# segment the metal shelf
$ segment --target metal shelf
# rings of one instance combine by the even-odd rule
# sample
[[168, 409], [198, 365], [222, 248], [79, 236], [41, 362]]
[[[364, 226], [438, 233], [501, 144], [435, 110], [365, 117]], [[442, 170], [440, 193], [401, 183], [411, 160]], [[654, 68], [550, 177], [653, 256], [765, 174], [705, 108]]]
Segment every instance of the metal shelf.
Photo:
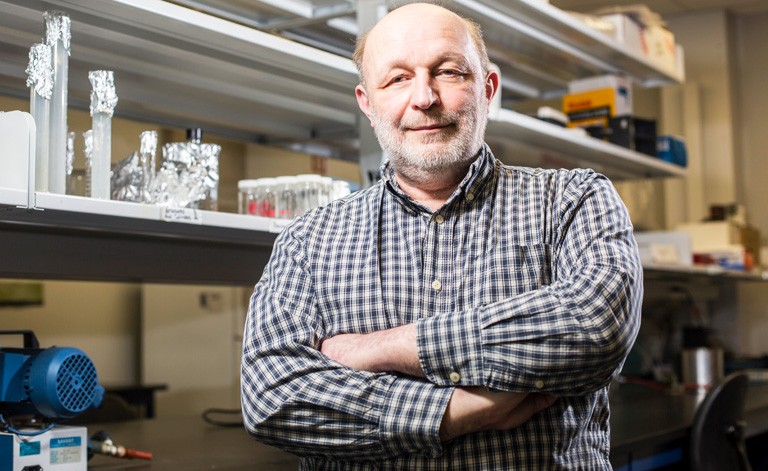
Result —
[[[30, 45], [40, 41], [44, 31], [42, 11], [65, 10], [72, 20], [72, 53], [70, 59], [69, 95], [71, 108], [88, 108], [90, 89], [86, 72], [99, 69], [115, 70], [118, 97], [117, 116], [179, 127], [202, 126], [212, 133], [251, 141], [320, 144], [342, 158], [357, 158], [358, 111], [353, 91], [358, 75], [348, 55], [356, 29], [354, 2], [327, 0], [276, 1], [194, 0], [171, 2], [159, 0], [0, 0], [0, 93], [26, 98], [25, 73]], [[239, 215], [201, 212], [200, 225], [164, 220], [162, 209], [150, 206], [0, 188], [0, 235], [8, 254], [0, 268], [0, 276], [200, 283], [254, 284], [268, 259], [279, 224]], [[516, 81], [505, 92], [520, 97], [543, 97], [560, 92], [569, 79], [609, 72], [627, 73], [645, 85], [680, 81], [624, 51], [559, 10], [537, 0], [455, 0], [456, 7], [483, 24], [493, 57]], [[614, 179], [685, 175], [685, 169], [588, 137], [574, 136], [565, 129], [504, 109], [488, 125], [488, 139], [498, 157], [510, 164], [565, 167], [590, 166]], [[35, 209], [27, 208], [33, 195]]]
[[665, 279], [673, 278], [682, 279], [688, 279], [700, 277], [711, 278], [724, 281], [752, 281], [763, 282], [768, 281], [768, 271], [757, 271], [753, 272], [730, 270], [717, 266], [701, 266], [697, 265], [687, 266], [659, 265], [644, 265], [644, 270], [648, 279], [656, 278]]
[[486, 139], [496, 155], [507, 164], [546, 167], [588, 167], [604, 174], [615, 181], [634, 178], [684, 176], [687, 171], [684, 167], [677, 166], [654, 157], [584, 135], [577, 134], [564, 128], [512, 111], [502, 109], [495, 118], [490, 120], [486, 132]]
[[606, 35], [590, 28], [573, 16], [541, 0], [517, 0], [511, 1], [489, 0], [454, 0], [460, 11], [478, 21], [481, 25], [493, 59], [499, 61], [503, 71], [505, 65], [515, 71], [512, 75], [524, 74], [526, 69], [531, 69], [541, 81], [533, 87], [534, 94], [529, 98], [546, 98], [562, 94], [569, 80], [608, 73], [628, 75], [641, 85], [650, 86], [683, 82], [684, 74], [663, 69], [642, 55], [626, 49]]
[[[160, 0], [113, 0], [94, 3], [88, 0], [0, 0], [3, 13], [0, 23], [5, 29], [3, 58], [16, 73], [4, 76], [0, 69], [0, 85], [26, 96], [23, 78], [28, 47], [42, 34], [42, 11], [59, 8], [68, 12], [72, 20], [72, 54], [70, 62], [70, 103], [86, 107], [90, 91], [86, 71], [101, 68], [115, 69], [118, 97], [117, 115], [181, 126], [205, 126], [210, 132], [264, 142], [287, 142], [326, 145], [340, 157], [356, 159], [357, 108], [352, 91], [358, 79], [351, 60], [233, 22]], [[592, 139], [581, 139], [511, 112], [503, 112], [503, 117], [489, 126], [489, 141], [503, 141], [495, 153], [503, 160], [545, 166], [591, 166], [615, 179], [684, 175], [684, 170], [649, 157]], [[456, 5], [484, 21], [495, 44], [521, 43], [518, 48], [537, 46], [528, 53], [546, 58], [554, 50], [563, 69], [602, 62], [579, 53], [565, 43], [567, 38], [580, 37], [579, 47], [595, 49], [594, 44], [613, 50], [606, 40], [580, 28], [568, 15], [549, 5], [520, 0], [495, 7], [511, 15], [518, 15], [547, 33], [543, 35], [525, 24], [510, 23], [512, 16], [492, 15], [490, 7], [471, 0], [457, 0]], [[522, 145], [538, 155], [537, 159], [520, 160]], [[637, 62], [639, 75], [657, 73]], [[560, 31], [558, 36], [549, 36], [551, 30]], [[605, 70], [589, 69], [590, 74]]]
[[161, 208], [147, 205], [41, 193], [37, 193], [38, 206], [34, 209], [16, 206], [0, 200], [0, 236], [7, 255], [0, 266], [0, 277], [47, 279], [102, 280], [134, 282], [154, 282], [253, 285], [258, 280], [271, 253], [277, 227], [268, 220], [248, 216], [200, 211], [200, 225], [163, 220]]
[[87, 79], [87, 71], [99, 69], [114, 70], [119, 101], [115, 115], [182, 127], [202, 126], [212, 133], [255, 141], [276, 140], [302, 142], [331, 138], [341, 142], [343, 152], [348, 145], [344, 140], [356, 135], [357, 106], [352, 90], [357, 83], [356, 72], [351, 60], [267, 33], [160, 0], [114, 0], [95, 2], [87, 0], [1, 0], [0, 26], [3, 30], [1, 59], [7, 63], [0, 72], [0, 86], [7, 92], [26, 98], [25, 73], [29, 47], [40, 40], [44, 30], [42, 11], [61, 10], [68, 13], [72, 21], [69, 92], [70, 106], [87, 109], [90, 99], [90, 84]]

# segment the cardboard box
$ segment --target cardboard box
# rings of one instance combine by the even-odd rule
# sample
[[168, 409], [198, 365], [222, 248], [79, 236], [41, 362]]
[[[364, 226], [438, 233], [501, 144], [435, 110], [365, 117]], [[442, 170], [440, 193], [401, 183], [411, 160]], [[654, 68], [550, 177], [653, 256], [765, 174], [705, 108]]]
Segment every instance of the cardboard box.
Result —
[[643, 29], [643, 34], [647, 47], [647, 57], [661, 69], [670, 73], [676, 73], [678, 66], [676, 57], [677, 51], [674, 34], [662, 26], [649, 26]]
[[618, 13], [616, 14], [604, 15], [600, 16], [600, 19], [612, 25], [613, 29], [611, 36], [626, 50], [637, 55], [644, 56], [648, 56], [648, 50], [646, 42], [643, 36], [643, 27], [627, 15]]
[[569, 127], [585, 127], [596, 126], [604, 128], [608, 127], [610, 118], [632, 114], [632, 89], [631, 82], [625, 77], [608, 74], [580, 79], [569, 82], [568, 89], [569, 93], [563, 99], [563, 111], [569, 118]]
[[577, 127], [598, 126], [607, 127], [609, 118], [631, 114], [631, 96], [626, 89], [604, 88], [602, 89], [579, 93], [569, 94], [563, 98], [563, 112], [569, 117], [569, 127]]
[[[705, 254], [726, 259], [731, 263], [733, 259], [740, 257], [745, 259], [750, 258], [754, 265], [760, 265], [760, 234], [758, 230], [749, 226], [743, 226], [727, 221], [710, 221], [698, 223], [681, 224], [676, 229], [688, 233], [691, 238], [691, 246], [694, 254]], [[749, 269], [750, 262], [746, 259], [744, 263], [745, 268]]]
[[568, 93], [578, 93], [587, 92], [607, 88], [611, 88], [619, 90], [628, 100], [628, 105], [631, 106], [632, 100], [632, 82], [627, 78], [619, 75], [611, 74], [606, 74], [602, 75], [587, 77], [573, 80], [568, 83]]
[[719, 249], [740, 243], [740, 228], [736, 225], [729, 221], [706, 221], [708, 222], [690, 223], [686, 223], [678, 225], [677, 230], [688, 233], [691, 239], [691, 244], [693, 252], [705, 252], [714, 249]]

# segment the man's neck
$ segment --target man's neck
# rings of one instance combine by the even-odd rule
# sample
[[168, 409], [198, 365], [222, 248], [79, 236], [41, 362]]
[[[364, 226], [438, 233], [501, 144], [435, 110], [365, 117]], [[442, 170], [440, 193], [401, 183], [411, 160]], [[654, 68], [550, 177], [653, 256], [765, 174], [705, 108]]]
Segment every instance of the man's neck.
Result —
[[396, 172], [395, 177], [401, 190], [408, 195], [415, 201], [429, 209], [433, 212], [442, 207], [458, 186], [464, 175], [454, 175], [449, 177], [444, 175], [435, 175], [425, 181], [416, 181], [408, 178]]

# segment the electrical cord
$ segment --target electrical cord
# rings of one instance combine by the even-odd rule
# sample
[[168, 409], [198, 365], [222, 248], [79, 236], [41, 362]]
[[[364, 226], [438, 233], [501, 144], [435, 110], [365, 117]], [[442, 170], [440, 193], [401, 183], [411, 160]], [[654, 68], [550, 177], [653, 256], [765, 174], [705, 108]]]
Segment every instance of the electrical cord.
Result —
[[[209, 408], [202, 412], [202, 417], [205, 422], [214, 425], [224, 427], [243, 427], [244, 423], [242, 417], [242, 413], [240, 409]], [[237, 415], [238, 421], [231, 420], [223, 421], [214, 419], [212, 416], [217, 414], [226, 415]]]
[[9, 432], [19, 436], [35, 436], [40, 435], [49, 431], [57, 424], [53, 423], [49, 424], [48, 426], [36, 431], [30, 432], [26, 431], [22, 431], [16, 428], [9, 423], [3, 414], [0, 414], [0, 424]]

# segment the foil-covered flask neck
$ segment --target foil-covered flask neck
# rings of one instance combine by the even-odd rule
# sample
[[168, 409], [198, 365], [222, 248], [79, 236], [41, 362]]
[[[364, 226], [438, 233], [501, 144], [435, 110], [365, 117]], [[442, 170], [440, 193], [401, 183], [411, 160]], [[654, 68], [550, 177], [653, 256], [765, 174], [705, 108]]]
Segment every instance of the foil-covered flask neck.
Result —
[[88, 76], [92, 86], [90, 112], [92, 116], [98, 113], [102, 113], [112, 117], [114, 109], [118, 101], [115, 88], [113, 71], [101, 70], [89, 71]]
[[71, 21], [69, 17], [66, 13], [59, 11], [46, 11], [44, 14], [44, 19], [46, 26], [46, 43], [53, 46], [60, 40], [68, 55], [70, 54], [71, 34]]
[[53, 81], [54, 75], [51, 46], [47, 44], [40, 43], [32, 46], [29, 53], [29, 64], [26, 70], [28, 77], [26, 82], [28, 87], [32, 87], [38, 95], [46, 99], [50, 100], [53, 92]]

